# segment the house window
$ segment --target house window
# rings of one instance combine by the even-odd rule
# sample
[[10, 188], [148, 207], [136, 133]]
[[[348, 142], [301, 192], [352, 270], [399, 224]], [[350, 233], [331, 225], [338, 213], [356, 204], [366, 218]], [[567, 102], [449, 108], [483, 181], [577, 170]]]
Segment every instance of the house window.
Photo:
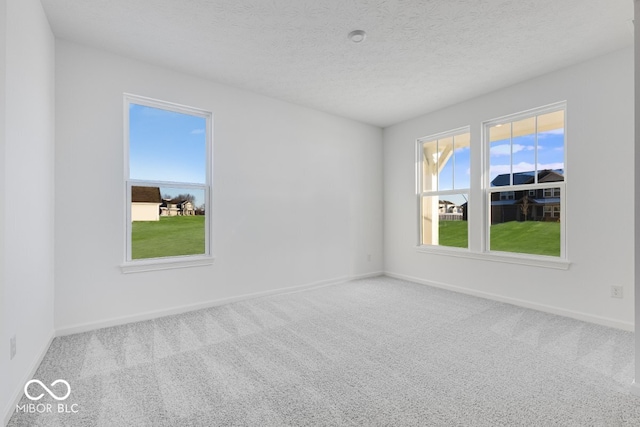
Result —
[[513, 200], [515, 196], [513, 191], [509, 191], [505, 192], [500, 192], [500, 200]]
[[470, 185], [470, 135], [468, 127], [445, 133], [422, 138], [417, 141], [418, 145], [419, 182], [418, 201], [420, 216], [420, 237], [419, 244], [425, 246], [439, 246], [463, 248], [468, 248], [468, 197]]
[[156, 262], [181, 260], [210, 256], [210, 232], [211, 155], [212, 113], [202, 110], [125, 94], [125, 139], [127, 159], [126, 176], [126, 217], [127, 229], [126, 262], [137, 262], [152, 259]]
[[[564, 258], [564, 230], [563, 211], [565, 192], [565, 105], [562, 103], [532, 111], [493, 120], [484, 124], [484, 134], [487, 153], [486, 175], [489, 181], [485, 183], [486, 200], [489, 205], [487, 223], [486, 250], [493, 251], [560, 257]], [[535, 198], [538, 190], [542, 190], [543, 199]], [[505, 198], [503, 194], [513, 194], [513, 198]]]
[[558, 188], [545, 188], [543, 192], [543, 197], [545, 198], [549, 198], [560, 197], [560, 189]]
[[544, 210], [543, 210], [545, 218], [559, 218], [560, 211], [560, 207], [557, 205], [553, 205], [555, 206], [544, 206]]

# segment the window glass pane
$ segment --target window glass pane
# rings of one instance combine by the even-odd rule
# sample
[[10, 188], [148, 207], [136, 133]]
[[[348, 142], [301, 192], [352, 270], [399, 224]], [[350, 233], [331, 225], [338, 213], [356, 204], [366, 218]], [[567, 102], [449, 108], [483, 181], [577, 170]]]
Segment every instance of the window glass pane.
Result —
[[564, 175], [564, 148], [565, 140], [564, 117], [564, 110], [554, 112], [538, 116], [537, 124], [538, 128], [538, 163], [537, 168], [539, 171], [550, 170]]
[[422, 143], [423, 156], [422, 163], [422, 192], [437, 191], [445, 191], [455, 189], [468, 189], [470, 185], [470, 133], [466, 133]]
[[205, 217], [207, 213], [204, 188], [181, 188], [157, 186], [131, 186], [131, 218], [132, 222], [131, 241], [132, 259], [140, 259], [190, 255], [205, 254]]
[[454, 189], [466, 189], [470, 188], [470, 133], [469, 133], [454, 136], [454, 157], [455, 161], [454, 178]]
[[490, 237], [490, 250], [552, 256], [561, 256], [560, 219], [561, 202], [560, 197], [560, 188], [541, 189], [538, 194], [544, 194], [542, 198], [530, 197], [528, 191], [515, 191], [513, 199], [501, 199], [500, 192], [490, 192], [491, 214]]
[[423, 152], [422, 167], [422, 191], [436, 191], [437, 189], [438, 156], [437, 149], [437, 140], [425, 142], [422, 147]]
[[460, 193], [460, 194], [433, 196], [423, 196], [421, 202], [422, 238], [422, 245], [434, 245], [465, 248], [468, 248], [468, 222], [467, 220], [468, 198], [467, 194]]
[[534, 116], [530, 118], [514, 122], [513, 121], [512, 160], [514, 179], [513, 185], [527, 184], [535, 182], [536, 130], [536, 121]]
[[453, 137], [438, 139], [438, 168], [439, 172], [438, 177], [438, 191], [447, 190], [453, 190], [453, 172], [454, 168], [453, 153]]
[[511, 185], [511, 123], [492, 125], [489, 130], [490, 146], [490, 177], [491, 187], [500, 186]]
[[131, 103], [129, 109], [129, 162], [131, 179], [196, 183], [206, 183], [206, 118]]

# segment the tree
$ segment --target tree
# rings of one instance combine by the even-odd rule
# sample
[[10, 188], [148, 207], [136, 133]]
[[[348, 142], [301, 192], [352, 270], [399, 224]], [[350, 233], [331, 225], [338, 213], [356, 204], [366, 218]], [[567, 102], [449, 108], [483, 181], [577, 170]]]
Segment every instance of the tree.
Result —
[[529, 200], [527, 196], [524, 196], [522, 199], [522, 203], [520, 207], [521, 209], [521, 211], [524, 217], [524, 221], [528, 220], [527, 219], [529, 208]]
[[195, 204], [195, 199], [196, 199], [194, 195], [187, 193], [183, 193], [185, 194], [180, 194], [174, 197], [168, 194], [165, 194], [162, 196], [164, 200], [165, 199], [176, 200], [185, 201], [185, 200]]
[[195, 201], [195, 196], [191, 194], [187, 193], [183, 194], [180, 194], [174, 198], [177, 198], [175, 199], [190, 201], [188, 202], [194, 203]]

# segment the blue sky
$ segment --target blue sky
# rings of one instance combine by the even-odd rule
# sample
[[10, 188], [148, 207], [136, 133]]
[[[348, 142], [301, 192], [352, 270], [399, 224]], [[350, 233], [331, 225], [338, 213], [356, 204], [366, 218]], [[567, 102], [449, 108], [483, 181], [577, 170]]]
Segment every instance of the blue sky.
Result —
[[137, 179], [197, 183], [205, 184], [206, 180], [206, 122], [205, 118], [139, 105], [131, 104], [129, 113], [130, 179]]
[[[206, 118], [135, 104], [130, 104], [129, 115], [129, 153], [130, 179], [163, 181], [205, 184], [206, 180]], [[204, 193], [193, 189], [162, 187], [160, 193], [174, 195], [182, 193], [190, 193], [197, 197], [196, 204], [200, 205], [204, 200]]]
[[454, 146], [454, 153], [441, 170], [438, 177], [438, 190], [443, 191], [457, 189], [468, 189], [470, 186], [470, 146], [458, 147], [460, 148]]

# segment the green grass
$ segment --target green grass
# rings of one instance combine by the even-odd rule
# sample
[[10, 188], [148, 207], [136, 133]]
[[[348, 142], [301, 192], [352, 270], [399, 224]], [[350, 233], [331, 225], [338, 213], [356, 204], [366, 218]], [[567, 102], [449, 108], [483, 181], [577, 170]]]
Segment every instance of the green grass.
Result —
[[[492, 251], [499, 251], [560, 257], [560, 223], [554, 222], [529, 221], [523, 222], [511, 221], [505, 223], [492, 225], [490, 239]], [[467, 221], [439, 221], [439, 246], [468, 248], [468, 240]]]
[[442, 246], [466, 248], [468, 247], [468, 221], [439, 221], [439, 245]]
[[136, 221], [132, 223], [132, 259], [139, 259], [200, 254], [205, 254], [205, 216], [178, 216], [174, 217], [161, 217], [159, 221]]
[[529, 221], [523, 222], [511, 221], [504, 223], [491, 225], [490, 240], [491, 251], [500, 251], [522, 253], [560, 257], [560, 222], [551, 222]]

